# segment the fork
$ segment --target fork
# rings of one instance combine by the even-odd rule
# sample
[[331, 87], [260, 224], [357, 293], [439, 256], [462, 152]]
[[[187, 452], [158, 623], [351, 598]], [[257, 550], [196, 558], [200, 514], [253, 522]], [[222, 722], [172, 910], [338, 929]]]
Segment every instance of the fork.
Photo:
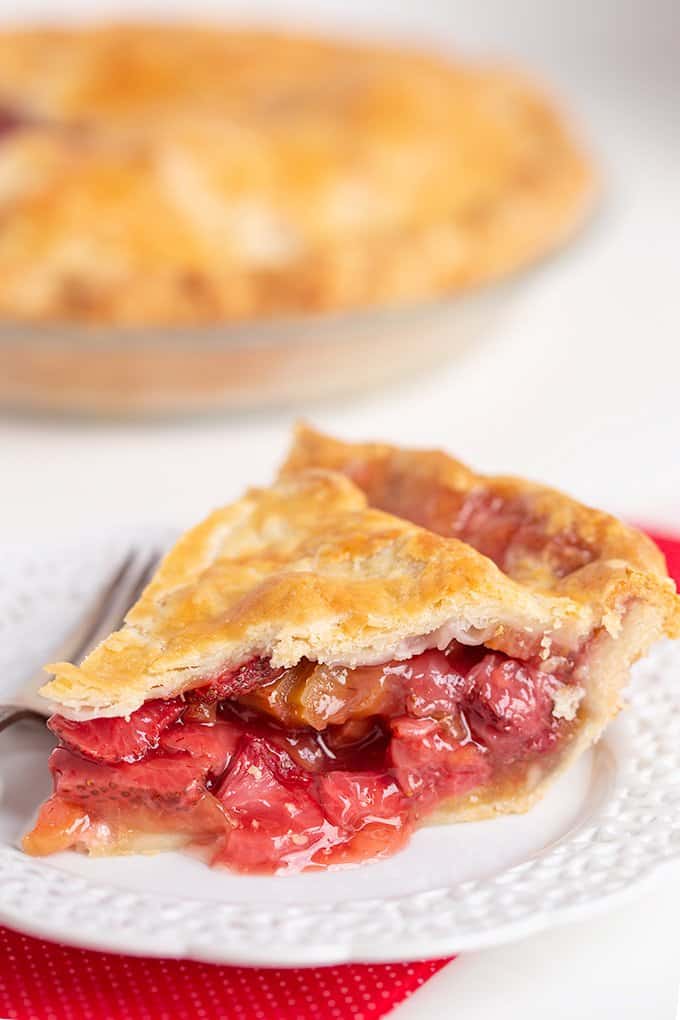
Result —
[[[127, 612], [137, 600], [150, 580], [161, 557], [161, 553], [157, 549], [140, 556], [136, 550], [130, 550], [116, 565], [94, 597], [72, 630], [52, 655], [52, 661], [71, 661], [77, 664], [104, 638], [123, 624]], [[43, 669], [39, 669], [24, 683], [10, 703], [0, 703], [0, 732], [21, 719], [44, 719], [51, 714], [48, 702], [38, 696], [38, 690], [48, 679]]]

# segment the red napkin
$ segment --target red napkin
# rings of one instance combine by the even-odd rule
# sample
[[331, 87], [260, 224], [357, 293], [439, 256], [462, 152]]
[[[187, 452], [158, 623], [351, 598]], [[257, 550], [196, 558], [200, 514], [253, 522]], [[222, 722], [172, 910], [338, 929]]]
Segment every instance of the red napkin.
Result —
[[[324, 968], [264, 969], [223, 966], [186, 961], [146, 959], [77, 949], [42, 941], [0, 927], [0, 1019], [5, 1020], [310, 1020], [319, 1016], [327, 1020], [374, 1020], [383, 1017], [450, 961], [443, 959], [384, 965], [347, 965]], [[680, 585], [680, 540], [652, 535], [666, 556], [670, 572]]]
[[316, 1017], [331, 1020], [376, 1020], [388, 1013], [448, 962], [444, 959], [403, 964], [334, 966], [325, 968], [262, 969], [213, 965], [190, 961], [129, 957], [78, 949], [50, 943], [0, 928], [0, 1017], [4, 1020], [309, 1020]]

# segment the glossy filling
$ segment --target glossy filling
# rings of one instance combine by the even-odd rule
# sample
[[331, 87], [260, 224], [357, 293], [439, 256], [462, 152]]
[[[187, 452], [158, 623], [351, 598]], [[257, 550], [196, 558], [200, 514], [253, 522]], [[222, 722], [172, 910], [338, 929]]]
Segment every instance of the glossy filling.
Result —
[[483, 647], [467, 648], [454, 642], [445, 652], [430, 650], [405, 661], [352, 669], [303, 661], [290, 670], [273, 669], [266, 660], [256, 659], [177, 699], [150, 701], [128, 717], [75, 722], [56, 715], [48, 723], [61, 742], [49, 758], [55, 790], [23, 844], [29, 853], [44, 854], [71, 847], [104, 853], [157, 849], [189, 842], [209, 846], [213, 862], [244, 872], [286, 872], [347, 864], [391, 854], [404, 845], [413, 829], [443, 803], [474, 806], [487, 796], [525, 781], [530, 767], [540, 775], [568, 737], [582, 691], [569, 682], [574, 663], [565, 660], [514, 659]]

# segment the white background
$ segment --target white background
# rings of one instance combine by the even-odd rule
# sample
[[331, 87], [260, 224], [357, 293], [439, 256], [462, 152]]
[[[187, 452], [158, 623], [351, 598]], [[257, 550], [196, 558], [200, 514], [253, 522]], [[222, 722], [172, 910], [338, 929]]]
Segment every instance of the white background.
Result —
[[[61, 423], [0, 418], [1, 523], [6, 532], [27, 534], [90, 529], [100, 521], [155, 521], [184, 523], [238, 494], [245, 484], [267, 480], [284, 451], [290, 419], [301, 413], [338, 434], [447, 447], [479, 468], [531, 475], [634, 519], [680, 528], [680, 5], [675, 2], [495, 0], [422, 0], [417, 4], [339, 2], [326, 3], [193, 4], [192, 10], [279, 18], [419, 38], [485, 56], [495, 54], [519, 60], [548, 78], [581, 124], [602, 169], [602, 210], [584, 240], [527, 286], [488, 342], [434, 374], [368, 397], [274, 413], [150, 425]], [[401, 1018], [455, 1017], [459, 1020], [521, 1016], [523, 1020], [605, 1017], [669, 1020], [674, 1016], [680, 963], [680, 875], [677, 869], [636, 902], [602, 917], [518, 944], [458, 960], [402, 1007]], [[23, 0], [22, 16], [59, 14], [66, 6]], [[73, 0], [68, 13], [105, 13], [105, 6]], [[143, 10], [182, 12], [185, 4], [145, 4]], [[16, 16], [16, 7], [0, 3], [4, 17]]]

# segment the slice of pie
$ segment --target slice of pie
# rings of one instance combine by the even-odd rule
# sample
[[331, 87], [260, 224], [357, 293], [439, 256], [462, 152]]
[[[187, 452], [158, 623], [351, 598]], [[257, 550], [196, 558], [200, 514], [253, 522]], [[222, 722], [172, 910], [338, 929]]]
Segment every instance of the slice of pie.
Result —
[[[392, 853], [403, 845], [414, 828], [432, 819], [468, 819], [527, 809], [555, 775], [596, 738], [617, 708], [630, 663], [659, 635], [678, 632], [680, 613], [673, 585], [647, 540], [624, 529], [618, 558], [592, 559], [551, 586], [511, 577], [471, 545], [368, 506], [364, 492], [340, 472], [315, 468], [296, 470], [295, 461], [328, 459], [369, 478], [372, 448], [341, 447], [305, 434], [284, 479], [216, 512], [178, 541], [120, 630], [109, 637], [77, 667], [63, 662], [49, 667], [56, 676], [42, 689], [57, 711], [48, 724], [60, 741], [49, 760], [55, 787], [23, 845], [29, 853], [44, 854], [72, 847], [99, 855], [187, 846], [199, 848], [212, 862], [245, 872], [287, 872], [351, 863]], [[410, 470], [403, 478], [415, 504], [419, 485], [425, 505], [432, 499], [424, 476]], [[554, 514], [571, 520], [573, 503], [553, 495]], [[597, 542], [599, 516], [593, 515], [589, 541]], [[503, 509], [494, 501], [485, 504], [487, 516]]]

